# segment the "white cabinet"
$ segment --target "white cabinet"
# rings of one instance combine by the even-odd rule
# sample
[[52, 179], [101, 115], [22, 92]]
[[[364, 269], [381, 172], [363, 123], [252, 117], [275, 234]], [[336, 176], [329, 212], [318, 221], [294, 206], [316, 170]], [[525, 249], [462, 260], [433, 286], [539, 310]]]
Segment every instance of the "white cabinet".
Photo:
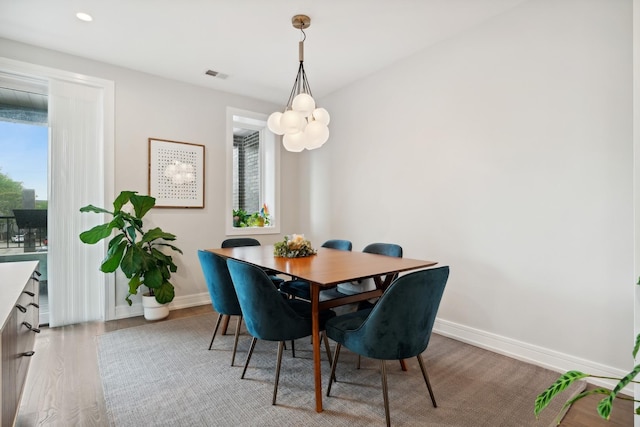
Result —
[[39, 317], [39, 301], [38, 261], [19, 262], [0, 263], [0, 352], [1, 356], [0, 377], [0, 402], [2, 402], [0, 422], [0, 427], [9, 427], [13, 425], [23, 389], [30, 360], [34, 353], [35, 336], [39, 331], [38, 327]]

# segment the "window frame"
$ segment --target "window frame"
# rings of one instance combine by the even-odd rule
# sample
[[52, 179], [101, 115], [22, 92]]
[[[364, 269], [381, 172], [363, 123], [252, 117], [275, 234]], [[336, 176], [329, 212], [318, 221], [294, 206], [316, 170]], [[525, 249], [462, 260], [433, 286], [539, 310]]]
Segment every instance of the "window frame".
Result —
[[[226, 122], [226, 210], [223, 216], [225, 223], [225, 233], [230, 236], [237, 235], [255, 235], [280, 234], [280, 146], [275, 135], [267, 129], [267, 123], [268, 115], [231, 107], [227, 107]], [[270, 217], [270, 225], [262, 227], [233, 227], [233, 161], [234, 127], [242, 127], [260, 132], [260, 170], [261, 194], [263, 199], [260, 203], [266, 203], [269, 209]]]

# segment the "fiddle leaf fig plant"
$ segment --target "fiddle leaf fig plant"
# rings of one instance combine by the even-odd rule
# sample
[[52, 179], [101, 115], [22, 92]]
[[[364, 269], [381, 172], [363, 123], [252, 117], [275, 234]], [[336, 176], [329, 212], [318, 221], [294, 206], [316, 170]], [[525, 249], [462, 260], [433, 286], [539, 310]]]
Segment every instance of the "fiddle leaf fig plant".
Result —
[[109, 222], [94, 227], [80, 234], [81, 241], [87, 244], [94, 244], [115, 234], [109, 241], [107, 254], [99, 269], [106, 273], [113, 273], [119, 268], [129, 280], [128, 285], [128, 294], [125, 298], [128, 304], [133, 304], [129, 296], [137, 294], [138, 288], [142, 285], [147, 287], [158, 303], [164, 304], [173, 301], [175, 294], [175, 289], [170, 280], [171, 274], [177, 272], [177, 267], [173, 261], [172, 257], [162, 252], [161, 248], [167, 248], [182, 254], [181, 250], [168, 242], [176, 240], [176, 235], [165, 232], [159, 227], [144, 231], [142, 218], [155, 206], [155, 197], [139, 195], [134, 191], [122, 191], [113, 203], [113, 211], [89, 205], [82, 207], [79, 212], [107, 213], [113, 216]]

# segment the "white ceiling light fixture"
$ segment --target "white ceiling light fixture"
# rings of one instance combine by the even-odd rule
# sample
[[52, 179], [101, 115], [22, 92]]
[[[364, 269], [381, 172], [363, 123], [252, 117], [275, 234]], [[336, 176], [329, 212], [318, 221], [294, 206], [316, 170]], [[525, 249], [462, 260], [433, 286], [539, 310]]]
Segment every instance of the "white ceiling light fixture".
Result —
[[91, 15], [87, 13], [82, 12], [78, 12], [77, 14], [76, 12], [76, 17], [80, 20], [86, 22], [91, 22], [93, 19]]
[[290, 96], [283, 112], [273, 112], [268, 119], [268, 127], [274, 134], [283, 135], [283, 145], [288, 151], [299, 152], [305, 149], [312, 150], [320, 147], [329, 139], [329, 131], [328, 126], [330, 119], [329, 113], [323, 108], [317, 108], [309, 86], [303, 64], [304, 58], [304, 43], [306, 36], [303, 30], [310, 26], [310, 18], [305, 15], [295, 15], [292, 19], [293, 28], [300, 29], [304, 37], [299, 43], [299, 68]]

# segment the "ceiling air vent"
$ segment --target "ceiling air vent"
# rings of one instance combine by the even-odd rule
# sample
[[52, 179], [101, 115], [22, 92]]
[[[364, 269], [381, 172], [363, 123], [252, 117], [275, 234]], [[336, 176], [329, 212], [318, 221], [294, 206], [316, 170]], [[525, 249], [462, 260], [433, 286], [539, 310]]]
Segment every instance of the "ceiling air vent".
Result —
[[225, 79], [229, 76], [228, 75], [220, 73], [216, 71], [212, 70], [208, 70], [204, 73], [207, 75], [221, 79]]

